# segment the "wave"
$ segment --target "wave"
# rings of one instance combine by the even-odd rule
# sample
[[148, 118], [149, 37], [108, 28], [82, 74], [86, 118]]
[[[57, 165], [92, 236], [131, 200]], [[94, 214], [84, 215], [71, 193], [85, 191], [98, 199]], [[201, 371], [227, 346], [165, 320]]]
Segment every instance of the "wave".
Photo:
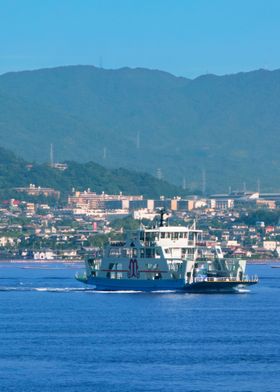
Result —
[[0, 287], [0, 292], [12, 292], [10, 291], [17, 292], [35, 292], [33, 291], [42, 292], [62, 292], [60, 293], [69, 292], [86, 292], [95, 291], [94, 289], [88, 288], [84, 288], [66, 287], [62, 288], [52, 287], [27, 287], [17, 286], [13, 287], [5, 286], [4, 287]]
[[18, 286], [0, 286], [0, 292], [52, 292], [56, 293], [79, 292], [84, 292], [98, 294], [165, 294], [176, 293], [176, 290], [163, 290], [157, 291], [159, 290], [152, 291], [130, 290], [96, 290], [93, 286], [92, 288], [82, 287], [41, 287], [23, 286], [24, 282], [20, 282]]
[[67, 269], [67, 270], [71, 269], [75, 270], [78, 268], [75, 266], [64, 266], [56, 267], [38, 266], [23, 266], [25, 267], [20, 266], [17, 268], [24, 269], [41, 270], [63, 270]]

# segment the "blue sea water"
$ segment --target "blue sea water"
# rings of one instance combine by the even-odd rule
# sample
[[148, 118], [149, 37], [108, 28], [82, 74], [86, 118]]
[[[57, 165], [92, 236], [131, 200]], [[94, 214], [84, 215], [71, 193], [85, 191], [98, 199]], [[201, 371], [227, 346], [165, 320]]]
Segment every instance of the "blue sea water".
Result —
[[280, 391], [280, 269], [273, 269], [269, 266], [248, 266], [248, 272], [260, 275], [260, 283], [252, 288], [250, 293], [236, 294], [216, 294], [140, 293], [97, 293], [73, 279], [76, 267], [57, 265], [46, 265], [41, 269], [31, 266], [0, 264], [0, 391], [34, 392], [59, 391], [75, 392], [156, 391], [167, 392], [178, 391], [269, 392]]

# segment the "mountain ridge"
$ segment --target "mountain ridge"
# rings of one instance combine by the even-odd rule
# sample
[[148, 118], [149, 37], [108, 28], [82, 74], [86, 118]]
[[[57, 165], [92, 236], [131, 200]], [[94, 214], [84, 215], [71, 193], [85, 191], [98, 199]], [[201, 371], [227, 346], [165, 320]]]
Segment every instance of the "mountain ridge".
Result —
[[259, 70], [220, 76], [209, 74], [192, 79], [175, 76], [164, 71], [125, 67], [118, 70], [106, 70], [92, 66], [62, 66], [53, 68], [4, 74], [0, 76], [0, 129], [4, 146], [27, 158], [43, 161], [48, 161], [49, 144], [54, 143], [57, 160], [73, 160], [82, 162], [93, 160], [107, 167], [123, 166], [129, 169], [142, 170], [155, 174], [159, 167], [167, 180], [180, 184], [185, 178], [189, 188], [202, 188], [202, 171], [206, 172], [207, 187], [208, 191], [242, 187], [245, 181], [252, 189], [259, 178], [265, 190], [279, 190], [277, 180], [280, 176], [280, 160], [278, 152], [280, 148], [279, 128], [280, 116], [278, 105], [280, 98], [280, 70]]

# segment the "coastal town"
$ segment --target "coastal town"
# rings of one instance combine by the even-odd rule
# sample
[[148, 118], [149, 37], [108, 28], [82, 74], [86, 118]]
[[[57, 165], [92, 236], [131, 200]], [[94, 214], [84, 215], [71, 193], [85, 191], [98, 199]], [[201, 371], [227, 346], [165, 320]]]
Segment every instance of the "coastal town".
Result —
[[263, 260], [277, 260], [280, 256], [280, 213], [278, 209], [280, 202], [280, 193], [266, 193], [243, 191], [231, 192], [227, 194], [215, 194], [204, 196], [192, 196], [167, 198], [163, 196], [158, 199], [147, 199], [140, 195], [134, 195], [97, 193], [89, 189], [82, 191], [73, 190], [64, 199], [56, 189], [40, 187], [30, 183], [29, 187], [14, 188], [18, 198], [10, 198], [1, 201], [0, 218], [0, 260], [82, 260], [87, 252], [98, 249], [111, 239], [123, 239], [124, 231], [138, 229], [140, 221], [145, 224], [156, 223], [159, 209], [163, 208], [168, 212], [170, 222], [175, 222], [180, 225], [189, 226], [195, 221], [198, 228], [203, 229], [203, 240], [208, 246], [217, 241], [226, 257], [246, 258], [252, 262]]

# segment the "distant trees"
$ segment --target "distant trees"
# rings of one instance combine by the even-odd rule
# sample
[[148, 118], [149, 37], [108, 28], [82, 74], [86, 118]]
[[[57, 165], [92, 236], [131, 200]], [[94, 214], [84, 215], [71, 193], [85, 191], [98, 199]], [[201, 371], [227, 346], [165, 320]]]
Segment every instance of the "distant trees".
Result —
[[74, 188], [79, 191], [83, 191], [89, 188], [98, 193], [104, 192], [113, 194], [117, 194], [121, 192], [124, 194], [140, 194], [146, 197], [158, 198], [162, 195], [169, 197], [176, 195], [182, 195], [188, 193], [181, 188], [157, 179], [150, 174], [137, 172], [124, 169], [108, 169], [93, 162], [82, 163], [72, 162], [67, 162], [68, 169], [64, 171], [60, 171], [50, 167], [46, 164], [29, 163], [17, 157], [12, 153], [0, 147], [0, 202], [10, 198], [15, 198], [32, 202], [46, 203], [50, 205], [57, 205], [58, 201], [53, 198], [47, 198], [42, 195], [36, 197], [17, 192], [13, 188], [21, 186], [28, 186], [33, 183], [37, 186], [54, 188], [61, 192], [61, 202], [66, 202], [68, 193]]
[[275, 210], [263, 209], [255, 209], [257, 210], [252, 210], [242, 214], [239, 219], [239, 221], [248, 225], [255, 225], [257, 221], [262, 221], [267, 225], [277, 225], [280, 221], [280, 211], [279, 209]]

